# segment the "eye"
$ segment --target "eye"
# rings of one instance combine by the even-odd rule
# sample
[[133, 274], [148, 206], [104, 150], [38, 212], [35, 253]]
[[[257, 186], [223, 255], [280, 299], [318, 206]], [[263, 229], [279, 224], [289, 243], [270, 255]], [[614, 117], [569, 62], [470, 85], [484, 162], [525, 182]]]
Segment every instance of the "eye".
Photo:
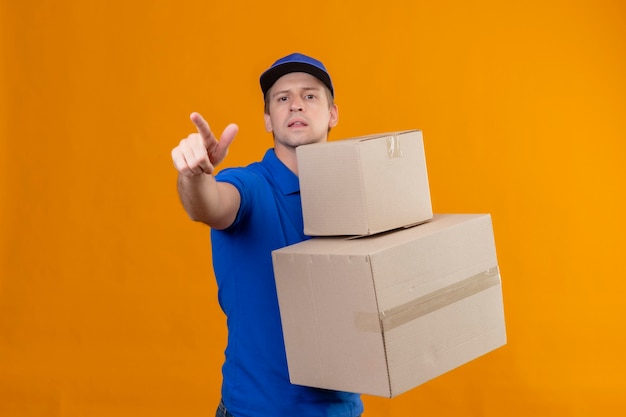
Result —
[[312, 100], [316, 98], [317, 97], [313, 94], [307, 94], [306, 96], [305, 94], [305, 99], [310, 100]]

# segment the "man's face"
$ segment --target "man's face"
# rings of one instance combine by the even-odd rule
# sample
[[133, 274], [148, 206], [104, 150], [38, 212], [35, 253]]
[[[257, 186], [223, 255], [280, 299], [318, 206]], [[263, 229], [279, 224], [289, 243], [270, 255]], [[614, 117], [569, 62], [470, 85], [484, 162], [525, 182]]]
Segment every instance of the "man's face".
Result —
[[317, 78], [307, 73], [297, 72], [287, 74], [278, 79], [269, 91], [269, 114], [265, 114], [265, 125], [268, 132], [273, 132], [275, 142], [275, 146], [281, 146], [294, 148], [303, 144], [323, 142], [327, 139], [328, 130], [336, 125], [338, 120], [337, 106], [329, 104], [324, 84]]

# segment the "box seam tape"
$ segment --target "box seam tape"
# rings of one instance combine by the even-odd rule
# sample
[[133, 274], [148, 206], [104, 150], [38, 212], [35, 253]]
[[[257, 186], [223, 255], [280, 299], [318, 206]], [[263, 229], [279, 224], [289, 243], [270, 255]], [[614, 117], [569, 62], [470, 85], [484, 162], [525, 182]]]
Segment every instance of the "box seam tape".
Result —
[[480, 292], [500, 284], [500, 272], [497, 265], [486, 270], [417, 298], [389, 309], [379, 312], [377, 319], [372, 313], [357, 312], [355, 319], [358, 328], [366, 332], [385, 332], [440, 309], [455, 303]]
[[496, 266], [477, 274], [432, 292], [416, 299], [386, 310], [379, 313], [380, 323], [383, 331], [388, 331], [413, 320], [466, 298], [500, 284], [499, 268]]

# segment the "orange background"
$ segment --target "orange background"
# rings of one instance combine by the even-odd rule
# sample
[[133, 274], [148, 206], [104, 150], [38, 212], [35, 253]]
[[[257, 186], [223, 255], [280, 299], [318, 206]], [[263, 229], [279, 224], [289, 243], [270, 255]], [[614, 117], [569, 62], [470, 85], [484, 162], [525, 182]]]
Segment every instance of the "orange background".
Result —
[[170, 150], [193, 129], [188, 113], [199, 110], [219, 132], [231, 121], [242, 127], [225, 165], [241, 165], [259, 159], [272, 140], [264, 131], [258, 75], [277, 58], [295, 50], [314, 55], [325, 62], [335, 81], [341, 120], [332, 139], [411, 128], [423, 129], [434, 212], [491, 213], [502, 275], [509, 344], [394, 399], [366, 397], [366, 416], [621, 416], [626, 408], [626, 312], [624, 272], [626, 117], [626, 7], [622, 1], [369, 1], [266, 2], [208, 1], [2, 1], [0, 12], [0, 228], [0, 417], [212, 416], [218, 400], [225, 331], [211, 270], [208, 228], [189, 221], [177, 200]]

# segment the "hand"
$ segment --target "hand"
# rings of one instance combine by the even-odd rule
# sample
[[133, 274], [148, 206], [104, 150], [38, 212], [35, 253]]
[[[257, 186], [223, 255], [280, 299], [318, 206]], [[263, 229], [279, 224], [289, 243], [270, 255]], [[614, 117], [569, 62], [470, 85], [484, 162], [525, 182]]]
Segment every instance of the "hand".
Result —
[[179, 145], [172, 150], [172, 158], [175, 166], [180, 174], [189, 177], [205, 174], [212, 174], [217, 166], [226, 156], [228, 152], [228, 148], [232, 142], [238, 131], [238, 126], [234, 124], [228, 125], [224, 130], [219, 140], [219, 142], [210, 129], [208, 124], [199, 113], [194, 112], [190, 116], [191, 120], [197, 128], [197, 133], [192, 133], [186, 138], [180, 141]]

